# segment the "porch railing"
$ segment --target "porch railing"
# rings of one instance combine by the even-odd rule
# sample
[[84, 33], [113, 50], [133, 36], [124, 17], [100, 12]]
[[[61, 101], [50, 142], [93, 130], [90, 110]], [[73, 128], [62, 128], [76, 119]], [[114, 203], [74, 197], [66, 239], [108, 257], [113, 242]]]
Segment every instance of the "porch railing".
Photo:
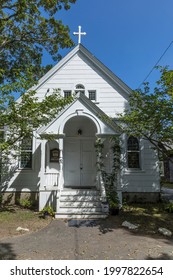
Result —
[[45, 173], [45, 186], [48, 187], [57, 187], [59, 182], [59, 173], [51, 173], [47, 172], [49, 173]]

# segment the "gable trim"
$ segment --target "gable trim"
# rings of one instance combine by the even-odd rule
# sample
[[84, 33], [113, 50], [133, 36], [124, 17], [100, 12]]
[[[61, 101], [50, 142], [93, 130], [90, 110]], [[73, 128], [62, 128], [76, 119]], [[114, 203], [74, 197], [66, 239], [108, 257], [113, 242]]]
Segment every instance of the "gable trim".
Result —
[[[102, 134], [102, 132], [101, 123], [105, 125], [111, 131], [110, 135], [115, 134], [119, 134], [120, 130], [120, 129], [117, 124], [115, 124], [110, 118], [110, 122], [105, 120], [109, 117], [91, 101], [84, 95], [82, 93], [78, 93], [76, 96], [75, 100], [59, 113], [55, 119], [50, 122], [47, 126], [42, 127], [38, 129], [37, 133], [41, 135], [41, 134], [45, 134], [48, 129], [60, 118], [62, 117], [62, 122], [59, 126], [59, 128], [57, 132], [58, 135], [62, 135], [65, 124], [70, 118], [77, 116], [85, 116], [91, 119], [95, 124], [97, 128], [97, 134]], [[78, 108], [73, 111], [69, 112], [69, 114], [63, 117], [66, 113], [78, 100], [81, 104], [82, 104], [84, 108], [83, 108], [81, 107]], [[84, 109], [85, 107], [86, 108], [86, 112]], [[89, 112], [87, 112], [88, 109]], [[103, 118], [100, 117], [103, 116]]]
[[37, 85], [33, 86], [32, 90], [37, 90], [49, 79], [62, 67], [75, 55], [78, 53], [80, 56], [80, 54], [86, 58], [90, 63], [98, 69], [108, 78], [115, 84], [120, 87], [126, 95], [126, 97], [127, 99], [130, 93], [131, 95], [132, 90], [118, 77], [108, 68], [99, 60], [91, 53], [81, 44], [79, 44], [73, 49], [63, 58], [39, 80]]

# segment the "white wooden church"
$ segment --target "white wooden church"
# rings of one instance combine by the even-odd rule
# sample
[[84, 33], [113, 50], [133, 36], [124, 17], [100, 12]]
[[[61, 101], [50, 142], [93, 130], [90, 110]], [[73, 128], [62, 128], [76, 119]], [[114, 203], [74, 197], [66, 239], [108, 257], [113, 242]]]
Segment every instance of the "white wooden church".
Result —
[[[123, 198], [141, 201], [154, 200], [158, 199], [160, 191], [160, 185], [159, 164], [157, 153], [147, 141], [122, 134], [118, 128], [117, 117], [118, 113], [122, 113], [124, 109], [128, 107], [128, 100], [131, 89], [114, 74], [81, 44], [81, 34], [79, 34], [79, 44], [73, 49], [56, 65], [44, 76], [40, 80], [36, 88], [38, 97], [42, 99], [49, 90], [49, 94], [54, 88], [60, 88], [62, 96], [66, 97], [74, 94], [74, 100], [60, 112], [54, 120], [46, 126], [40, 127], [34, 133], [33, 139], [23, 141], [20, 160], [11, 167], [14, 170], [8, 178], [8, 182], [2, 182], [0, 191], [21, 196], [28, 193], [33, 197], [38, 197], [40, 210], [47, 205], [52, 206], [56, 213], [56, 218], [74, 218], [89, 217], [98, 218], [105, 217], [105, 213], [102, 212], [101, 203], [105, 198], [105, 188], [101, 173], [97, 167], [97, 157], [95, 145], [96, 141], [100, 139], [104, 146], [103, 151], [103, 159], [106, 172], [111, 172], [111, 166], [112, 158], [110, 137], [115, 136], [119, 137], [121, 145], [120, 168], [117, 178], [117, 189], [120, 201], [121, 203]], [[115, 121], [111, 122], [102, 116], [108, 116]], [[55, 138], [52, 140], [47, 140], [50, 135]]]

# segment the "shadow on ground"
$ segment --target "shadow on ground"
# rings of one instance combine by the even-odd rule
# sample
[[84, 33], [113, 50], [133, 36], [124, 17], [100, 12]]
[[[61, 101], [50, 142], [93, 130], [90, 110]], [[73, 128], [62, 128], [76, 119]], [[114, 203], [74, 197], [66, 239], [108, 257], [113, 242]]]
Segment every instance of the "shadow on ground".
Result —
[[0, 244], [0, 260], [14, 260], [16, 256], [12, 248], [12, 245], [9, 243], [2, 243], [4, 244]]
[[173, 236], [171, 237], [167, 237], [160, 234], [159, 234], [158, 230], [160, 227], [169, 229], [173, 234], [173, 213], [162, 212], [162, 214], [160, 214], [151, 209], [144, 209], [142, 212], [134, 210], [128, 211], [121, 211], [119, 215], [117, 216], [110, 216], [106, 219], [104, 220], [100, 220], [98, 224], [100, 232], [103, 234], [105, 234], [119, 228], [122, 228], [122, 224], [125, 220], [133, 224], [138, 226], [138, 229], [134, 230], [130, 230], [126, 228], [123, 228], [132, 234], [134, 235], [147, 236], [160, 239], [166, 238], [167, 242], [173, 244]]
[[163, 254], [159, 254], [161, 255], [156, 258], [148, 257], [147, 256], [146, 260], [173, 260], [173, 257], [172, 257], [165, 253], [161, 253]]

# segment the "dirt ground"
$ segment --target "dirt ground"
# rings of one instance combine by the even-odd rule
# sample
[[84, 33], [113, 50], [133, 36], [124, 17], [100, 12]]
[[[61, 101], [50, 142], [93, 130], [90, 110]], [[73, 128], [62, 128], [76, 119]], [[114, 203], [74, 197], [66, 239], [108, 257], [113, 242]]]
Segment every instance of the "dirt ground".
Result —
[[[12, 205], [6, 207], [0, 208], [0, 239], [16, 236], [20, 236], [21, 235], [35, 232], [43, 228], [48, 225], [51, 221], [51, 218], [44, 219], [40, 217], [39, 213], [28, 209], [24, 209], [20, 207]], [[25, 231], [21, 230], [22, 231], [17, 231], [18, 226], [19, 227], [26, 229], [30, 230], [29, 231]]]
[[[85, 259], [94, 259], [98, 260], [103, 259], [160, 259], [173, 259], [173, 237], [166, 237], [158, 233], [158, 227], [166, 227], [173, 232], [173, 214], [165, 212], [161, 214], [158, 208], [148, 206], [143, 208], [135, 207], [128, 207], [117, 216], [110, 216], [104, 220], [84, 221], [52, 220], [51, 218], [45, 219], [39, 218], [38, 213], [32, 214], [30, 220], [28, 216], [31, 214], [28, 210], [22, 210], [23, 214], [18, 211], [11, 216], [19, 215], [20, 218], [16, 224], [16, 219], [13, 218], [13, 222], [6, 219], [2, 219], [2, 213], [0, 220], [1, 225], [0, 230], [0, 259], [26, 259], [37, 260], [66, 259], [70, 260]], [[130, 230], [122, 227], [122, 222], [126, 220], [140, 226], [135, 230]], [[28, 228], [30, 232], [15, 232], [18, 226]]]

